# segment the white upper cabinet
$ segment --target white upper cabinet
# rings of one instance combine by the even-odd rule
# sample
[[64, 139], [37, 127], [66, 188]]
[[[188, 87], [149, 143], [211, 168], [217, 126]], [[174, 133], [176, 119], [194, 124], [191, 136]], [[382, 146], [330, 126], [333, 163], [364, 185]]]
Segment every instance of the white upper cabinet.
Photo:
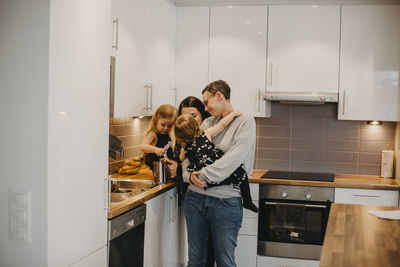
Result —
[[340, 96], [338, 114], [338, 119], [351, 120], [368, 120], [397, 121], [399, 117], [398, 112], [398, 101], [400, 58], [400, 6], [364, 6], [360, 5], [352, 6], [343, 5], [342, 10], [342, 18], [340, 68]]
[[209, 7], [177, 7], [177, 31], [176, 54], [176, 76], [177, 98], [177, 106], [185, 98], [188, 96], [195, 96], [202, 100], [202, 96], [201, 92], [208, 83], [208, 74], [209, 30]]
[[175, 86], [175, 32], [176, 28], [175, 17], [175, 6], [169, 0], [112, 0], [113, 32], [113, 42], [115, 62], [114, 117], [120, 117], [146, 115], [152, 115], [159, 105], [174, 102], [173, 90]]
[[266, 62], [266, 50], [267, 10], [266, 6], [221, 6], [217, 7], [211, 7], [210, 22], [209, 69], [209, 82], [222, 79], [226, 81], [231, 87], [231, 101], [235, 109], [239, 109], [245, 114], [259, 117], [262, 116], [270, 116], [270, 104], [263, 100], [263, 95], [265, 90]]
[[114, 49], [113, 53], [115, 57], [115, 76], [114, 99], [114, 117], [123, 117], [139, 115], [144, 115], [146, 104], [146, 90], [144, 87], [144, 40], [145, 2], [138, 0], [112, 0], [113, 35], [113, 43]]
[[339, 65], [340, 21], [340, 6], [269, 6], [268, 19], [268, 39], [267, 92], [283, 92], [306, 93], [310, 92], [329, 93], [338, 93]]
[[146, 0], [146, 6], [144, 24], [144, 81], [145, 85], [150, 85], [151, 95], [152, 99], [150, 102], [150, 114], [154, 113], [158, 106], [165, 104], [174, 104], [175, 100], [174, 90], [175, 86], [175, 55], [176, 9], [172, 1], [166, 0]]

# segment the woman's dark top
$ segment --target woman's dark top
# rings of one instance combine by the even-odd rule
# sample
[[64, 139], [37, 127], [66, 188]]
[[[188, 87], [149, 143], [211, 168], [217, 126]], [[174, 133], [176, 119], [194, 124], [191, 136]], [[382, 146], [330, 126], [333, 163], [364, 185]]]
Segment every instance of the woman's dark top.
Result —
[[[190, 163], [187, 169], [189, 172], [198, 171], [204, 167], [213, 163], [224, 155], [224, 152], [216, 147], [207, 137], [204, 132], [198, 136], [194, 140], [190, 142], [184, 147], [185, 153]], [[222, 185], [229, 185], [231, 184], [239, 186], [243, 180], [248, 178], [246, 171], [244, 169], [242, 164], [226, 179], [218, 183], [212, 183], [208, 182], [204, 189], [208, 187], [212, 187]]]
[[[170, 136], [168, 134], [164, 134], [166, 135], [160, 133], [154, 129], [152, 130], [156, 133], [157, 139], [157, 143], [156, 141], [155, 147], [162, 148], [164, 148], [171, 140]], [[160, 161], [160, 159], [163, 157], [158, 156], [154, 153], [145, 153], [144, 156], [145, 160], [145, 164], [150, 167], [151, 170], [153, 170], [153, 162]]]

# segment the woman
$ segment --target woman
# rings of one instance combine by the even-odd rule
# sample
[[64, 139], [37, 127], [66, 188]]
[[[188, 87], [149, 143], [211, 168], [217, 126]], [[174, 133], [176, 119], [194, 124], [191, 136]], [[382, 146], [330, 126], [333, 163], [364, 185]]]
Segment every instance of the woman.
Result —
[[[192, 116], [198, 123], [200, 125], [202, 124], [203, 120], [211, 116], [206, 110], [205, 112], [205, 107], [201, 100], [192, 96], [190, 96], [181, 101], [178, 111], [178, 116], [184, 114], [188, 114]], [[178, 144], [174, 150], [173, 155], [169, 155], [169, 159], [166, 159], [169, 165], [168, 166], [170, 171], [171, 177], [176, 177], [178, 189], [178, 193], [180, 194], [180, 200], [186, 191], [188, 184], [183, 182], [182, 177], [182, 170], [179, 159], [180, 148]]]
[[[207, 243], [209, 239], [204, 233], [210, 232], [213, 240], [214, 256], [219, 267], [232, 267], [236, 266], [234, 255], [239, 231], [243, 218], [242, 197], [239, 189], [232, 185], [223, 185], [203, 190], [206, 182], [217, 183], [223, 181], [241, 165], [249, 175], [253, 166], [256, 138], [256, 128], [254, 118], [246, 115], [237, 116], [218, 136], [213, 138], [213, 143], [225, 153], [220, 159], [196, 172], [188, 173], [186, 169], [189, 160], [183, 161], [183, 176], [184, 180], [191, 183], [185, 196], [184, 212], [188, 230], [189, 252], [189, 267], [196, 266], [204, 266], [207, 253]], [[224, 81], [220, 80], [207, 85], [202, 94], [206, 110], [213, 115], [202, 123], [203, 131], [215, 125], [234, 109], [230, 101], [230, 86]]]
[[[184, 114], [188, 114], [192, 116], [198, 123], [200, 125], [202, 124], [203, 120], [211, 116], [205, 109], [203, 102], [199, 99], [192, 96], [190, 96], [181, 101], [178, 111], [178, 116]], [[170, 155], [170, 159], [166, 159], [169, 165], [171, 177], [175, 177], [177, 183], [178, 195], [181, 203], [182, 203], [184, 194], [185, 194], [189, 184], [184, 182], [182, 178], [182, 167], [180, 163], [179, 158], [180, 147], [177, 145], [174, 150], [174, 155]], [[208, 234], [209, 238], [207, 263], [206, 264], [207, 267], [213, 267], [215, 262], [212, 244], [211, 236], [212, 235]], [[183, 215], [181, 221], [182, 228], [185, 228], [182, 231], [182, 244], [187, 245], [187, 240], [186, 225], [185, 220]], [[184, 261], [187, 262], [187, 260]]]

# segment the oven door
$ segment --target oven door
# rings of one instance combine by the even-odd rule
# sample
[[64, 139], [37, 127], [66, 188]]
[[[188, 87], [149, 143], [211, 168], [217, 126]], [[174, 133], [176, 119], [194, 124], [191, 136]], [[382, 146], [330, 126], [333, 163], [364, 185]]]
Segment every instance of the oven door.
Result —
[[288, 257], [310, 259], [319, 259], [330, 209], [330, 202], [306, 201], [271, 199], [264, 198], [260, 200], [260, 206], [258, 229], [258, 255]]

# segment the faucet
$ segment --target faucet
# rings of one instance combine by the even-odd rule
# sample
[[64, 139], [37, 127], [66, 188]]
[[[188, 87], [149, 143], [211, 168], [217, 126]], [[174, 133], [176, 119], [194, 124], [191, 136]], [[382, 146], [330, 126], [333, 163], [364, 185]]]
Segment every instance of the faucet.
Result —
[[120, 155], [120, 159], [124, 157], [124, 149], [121, 140], [119, 139], [115, 136], [110, 134], [109, 137], [109, 157], [113, 158], [115, 161], [117, 158], [117, 153], [118, 151]]

